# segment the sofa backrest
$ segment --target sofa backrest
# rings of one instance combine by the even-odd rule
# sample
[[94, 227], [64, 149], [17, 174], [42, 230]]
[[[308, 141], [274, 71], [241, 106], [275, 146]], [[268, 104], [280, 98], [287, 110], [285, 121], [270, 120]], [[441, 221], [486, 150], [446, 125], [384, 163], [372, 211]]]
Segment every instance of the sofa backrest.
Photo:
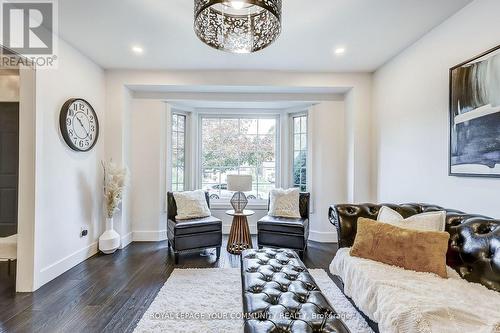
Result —
[[[177, 208], [174, 196], [172, 192], [167, 192], [167, 213], [168, 219], [173, 220], [171, 221], [176, 221], [175, 217], [177, 216]], [[205, 192], [205, 195], [208, 206], [210, 209], [210, 200], [208, 192]]]
[[358, 218], [363, 217], [376, 220], [381, 206], [387, 206], [397, 211], [406, 218], [419, 213], [443, 210], [447, 212], [446, 221], [446, 230], [450, 235], [449, 246], [447, 256], [447, 264], [454, 269], [466, 280], [483, 284], [490, 289], [500, 291], [500, 221], [485, 216], [469, 214], [460, 211], [447, 209], [434, 205], [409, 203], [400, 205], [390, 204], [345, 204], [332, 206], [329, 210], [329, 220], [337, 229], [339, 240], [339, 247], [349, 247], [353, 244], [357, 229]]

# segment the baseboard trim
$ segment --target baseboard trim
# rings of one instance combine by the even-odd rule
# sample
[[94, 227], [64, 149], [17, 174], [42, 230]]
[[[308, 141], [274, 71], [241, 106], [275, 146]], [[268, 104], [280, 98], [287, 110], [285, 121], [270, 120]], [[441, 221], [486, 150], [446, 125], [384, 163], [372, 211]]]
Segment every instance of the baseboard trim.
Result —
[[322, 232], [310, 230], [309, 235], [309, 240], [310, 240], [322, 243], [334, 243], [338, 242], [338, 237], [337, 232]]
[[121, 242], [120, 249], [124, 249], [125, 248], [131, 243], [133, 239], [132, 236], [132, 232], [129, 232], [129, 233], [121, 237]]
[[140, 242], [159, 241], [163, 241], [167, 239], [167, 230], [161, 230], [157, 231], [133, 231], [132, 234], [132, 240], [135, 242]]
[[40, 270], [34, 286], [34, 291], [70, 269], [92, 256], [98, 253], [98, 242], [95, 242], [75, 252], [52, 264]]

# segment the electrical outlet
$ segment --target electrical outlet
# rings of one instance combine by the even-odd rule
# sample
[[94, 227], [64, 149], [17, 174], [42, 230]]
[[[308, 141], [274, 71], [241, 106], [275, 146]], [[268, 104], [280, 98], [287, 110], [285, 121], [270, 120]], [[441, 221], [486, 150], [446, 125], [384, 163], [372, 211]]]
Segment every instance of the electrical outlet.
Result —
[[83, 237], [86, 237], [88, 234], [88, 226], [83, 226], [81, 228], [80, 235], [81, 239]]

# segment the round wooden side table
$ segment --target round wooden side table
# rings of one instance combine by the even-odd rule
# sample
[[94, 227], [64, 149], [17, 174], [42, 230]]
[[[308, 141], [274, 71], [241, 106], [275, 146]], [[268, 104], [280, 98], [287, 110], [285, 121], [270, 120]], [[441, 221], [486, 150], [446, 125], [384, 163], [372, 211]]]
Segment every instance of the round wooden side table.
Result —
[[233, 210], [229, 210], [225, 212], [228, 215], [233, 216], [233, 219], [228, 241], [227, 247], [227, 251], [232, 254], [241, 254], [243, 250], [249, 249], [253, 247], [250, 233], [248, 224], [247, 217], [251, 216], [255, 214], [255, 212], [250, 210], [245, 210], [241, 213], [237, 213]]

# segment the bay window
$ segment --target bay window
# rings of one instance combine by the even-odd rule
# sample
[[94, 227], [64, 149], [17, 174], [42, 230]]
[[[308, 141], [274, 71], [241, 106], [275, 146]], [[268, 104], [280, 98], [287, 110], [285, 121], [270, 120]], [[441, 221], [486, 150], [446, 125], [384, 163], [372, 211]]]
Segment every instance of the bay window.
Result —
[[167, 134], [171, 141], [166, 149], [170, 158], [167, 162], [170, 172], [168, 188], [174, 191], [181, 191], [197, 189], [203, 189], [207, 191], [213, 203], [229, 207], [229, 201], [233, 194], [227, 188], [227, 176], [233, 174], [252, 175], [252, 190], [246, 193], [250, 203], [260, 206], [265, 206], [269, 197], [269, 192], [276, 187], [296, 187], [303, 191], [309, 190], [308, 181], [308, 160], [310, 145], [308, 138], [308, 116], [306, 112], [292, 114], [280, 110], [251, 114], [243, 112], [231, 113], [223, 111], [217, 113], [211, 109], [205, 113], [201, 111], [182, 111], [172, 110], [170, 114], [171, 124]]
[[251, 192], [246, 193], [249, 200], [267, 200], [270, 190], [276, 186], [278, 159], [277, 149], [278, 145], [279, 122], [277, 117], [257, 116], [253, 117], [239, 116], [202, 116], [200, 124], [200, 142], [201, 184], [202, 188], [208, 191], [212, 199], [227, 201], [233, 196], [227, 189], [227, 175], [234, 174], [252, 175], [253, 183]]

